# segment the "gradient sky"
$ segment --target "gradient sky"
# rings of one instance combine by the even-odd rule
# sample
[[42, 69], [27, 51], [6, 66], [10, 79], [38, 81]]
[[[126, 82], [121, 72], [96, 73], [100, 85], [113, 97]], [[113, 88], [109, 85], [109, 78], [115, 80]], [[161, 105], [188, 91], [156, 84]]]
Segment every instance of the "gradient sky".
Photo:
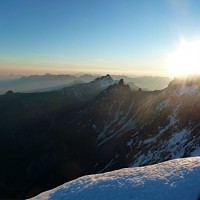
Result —
[[72, 72], [91, 72], [135, 74], [154, 74], [167, 75], [167, 71], [165, 63], [166, 58], [170, 51], [174, 49], [176, 44], [182, 36], [189, 38], [195, 37], [200, 34], [200, 0], [0, 0], [0, 74], [13, 73], [40, 73], [51, 72], [55, 73]]

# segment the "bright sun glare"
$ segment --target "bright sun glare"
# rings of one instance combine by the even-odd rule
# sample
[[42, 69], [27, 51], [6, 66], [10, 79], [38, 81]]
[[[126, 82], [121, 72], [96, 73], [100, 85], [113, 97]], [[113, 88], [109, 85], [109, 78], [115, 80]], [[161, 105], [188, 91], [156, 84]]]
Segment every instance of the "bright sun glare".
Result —
[[169, 75], [173, 77], [188, 76], [192, 75], [196, 75], [200, 74], [200, 40], [190, 41], [184, 39], [182, 40], [181, 40], [176, 50], [172, 53], [170, 55], [167, 61], [167, 64]]

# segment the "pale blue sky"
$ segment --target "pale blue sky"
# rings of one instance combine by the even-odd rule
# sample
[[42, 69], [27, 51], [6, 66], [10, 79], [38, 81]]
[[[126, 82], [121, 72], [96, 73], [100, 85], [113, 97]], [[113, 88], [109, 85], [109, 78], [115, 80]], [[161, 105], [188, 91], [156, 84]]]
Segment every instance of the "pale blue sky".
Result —
[[162, 74], [166, 72], [165, 59], [168, 53], [173, 50], [174, 46], [181, 36], [190, 37], [194, 37], [200, 33], [200, 1], [196, 0], [0, 0], [0, 69], [3, 73], [14, 72], [18, 69], [25, 72], [37, 70], [43, 72], [79, 71], [94, 72], [96, 71], [122, 73], [143, 73]]

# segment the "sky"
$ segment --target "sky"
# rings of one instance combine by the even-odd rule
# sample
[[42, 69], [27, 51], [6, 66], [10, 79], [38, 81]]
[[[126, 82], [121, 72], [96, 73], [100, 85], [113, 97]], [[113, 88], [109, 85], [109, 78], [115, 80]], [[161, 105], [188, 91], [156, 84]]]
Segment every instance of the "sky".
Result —
[[167, 71], [166, 60], [168, 56], [175, 48], [181, 37], [191, 38], [200, 36], [200, 0], [0, 0], [0, 74], [60, 73], [82, 72], [91, 73], [107, 73], [116, 74], [167, 75]]

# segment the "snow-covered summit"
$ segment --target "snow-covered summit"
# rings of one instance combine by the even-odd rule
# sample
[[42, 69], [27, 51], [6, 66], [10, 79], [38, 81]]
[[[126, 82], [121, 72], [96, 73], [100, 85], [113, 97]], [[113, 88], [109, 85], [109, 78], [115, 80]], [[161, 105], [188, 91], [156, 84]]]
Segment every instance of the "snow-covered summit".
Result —
[[168, 161], [163, 163], [144, 167], [127, 168], [107, 173], [95, 175], [86, 176], [67, 183], [61, 186], [32, 198], [34, 200], [47, 200], [45, 199], [54, 200], [102, 200], [150, 200], [198, 200], [200, 197], [200, 157], [195, 157], [193, 158], [187, 158]]

